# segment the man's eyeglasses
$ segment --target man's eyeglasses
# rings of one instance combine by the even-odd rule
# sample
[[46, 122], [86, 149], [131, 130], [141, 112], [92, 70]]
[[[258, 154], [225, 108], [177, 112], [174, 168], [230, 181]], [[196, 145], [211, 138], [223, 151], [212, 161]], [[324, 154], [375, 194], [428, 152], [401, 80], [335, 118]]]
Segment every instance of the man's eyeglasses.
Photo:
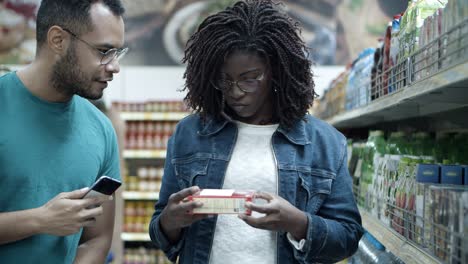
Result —
[[104, 52], [100, 49], [92, 45], [78, 37], [78, 36], [69, 30], [64, 28], [62, 29], [70, 34], [70, 35], [84, 43], [88, 46], [97, 51], [101, 54], [101, 58], [100, 63], [102, 65], [106, 65], [115, 59], [118, 61], [128, 52], [128, 47], [120, 48], [113, 48], [108, 50]]
[[255, 92], [259, 87], [265, 75], [264, 72], [257, 77], [243, 80], [233, 81], [228, 80], [225, 78], [223, 78], [217, 81], [217, 85], [214, 85], [215, 88], [223, 92], [227, 92], [228, 91], [235, 85], [242, 91], [248, 93]]

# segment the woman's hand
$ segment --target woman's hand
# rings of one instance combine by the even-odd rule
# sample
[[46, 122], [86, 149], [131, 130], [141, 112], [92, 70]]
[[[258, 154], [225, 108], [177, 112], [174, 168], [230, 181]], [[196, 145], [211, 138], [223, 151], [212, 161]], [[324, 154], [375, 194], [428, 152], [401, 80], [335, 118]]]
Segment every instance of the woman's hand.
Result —
[[246, 208], [259, 213], [265, 214], [264, 216], [260, 217], [249, 216], [244, 214], [240, 214], [239, 217], [251, 226], [256, 228], [275, 231], [285, 231], [290, 233], [294, 238], [298, 240], [306, 238], [306, 236], [308, 221], [306, 214], [292, 205], [282, 197], [268, 193], [260, 192], [255, 195], [256, 199], [260, 198], [265, 200], [269, 203], [263, 204], [257, 204], [249, 202], [246, 203]]
[[168, 202], [166, 206], [162, 212], [160, 218], [160, 225], [163, 232], [167, 235], [171, 242], [175, 242], [179, 240], [180, 233], [182, 228], [185, 227], [190, 226], [192, 223], [207, 217], [207, 215], [201, 214], [193, 214], [189, 213], [195, 208], [200, 208], [203, 204], [200, 202], [187, 201], [187, 197], [195, 194], [200, 191], [199, 187], [194, 186], [182, 190], [178, 192], [173, 194], [169, 197]]

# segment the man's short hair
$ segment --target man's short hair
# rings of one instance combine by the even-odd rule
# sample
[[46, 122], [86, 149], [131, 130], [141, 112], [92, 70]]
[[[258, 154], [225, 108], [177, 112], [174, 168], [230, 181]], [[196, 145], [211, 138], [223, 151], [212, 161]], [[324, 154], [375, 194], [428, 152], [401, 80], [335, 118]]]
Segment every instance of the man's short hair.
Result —
[[120, 0], [42, 0], [37, 16], [36, 29], [36, 34], [37, 46], [39, 49], [46, 40], [48, 31], [52, 26], [56, 25], [70, 30], [78, 36], [92, 30], [92, 25], [90, 17], [90, 13], [91, 5], [98, 2], [102, 3], [109, 8], [114, 15], [118, 16], [122, 16], [125, 10]]

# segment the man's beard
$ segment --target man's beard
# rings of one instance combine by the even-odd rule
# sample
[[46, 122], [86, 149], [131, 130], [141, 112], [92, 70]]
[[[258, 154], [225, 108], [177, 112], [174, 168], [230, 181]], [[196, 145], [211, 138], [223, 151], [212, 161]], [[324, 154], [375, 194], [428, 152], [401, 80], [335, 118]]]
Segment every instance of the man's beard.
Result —
[[87, 99], [97, 100], [103, 96], [102, 92], [93, 92], [92, 87], [91, 89], [92, 80], [88, 78], [85, 73], [81, 71], [80, 67], [78, 65], [78, 60], [75, 47], [74, 42], [72, 42], [67, 51], [64, 57], [59, 60], [53, 67], [53, 72], [51, 80], [53, 85], [54, 89], [60, 93], [70, 97], [76, 94]]

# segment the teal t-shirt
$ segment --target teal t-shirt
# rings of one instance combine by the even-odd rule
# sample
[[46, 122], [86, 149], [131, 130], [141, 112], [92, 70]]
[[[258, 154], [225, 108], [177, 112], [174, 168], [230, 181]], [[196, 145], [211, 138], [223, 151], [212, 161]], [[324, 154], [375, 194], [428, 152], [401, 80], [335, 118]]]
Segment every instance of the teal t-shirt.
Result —
[[[30, 93], [14, 72], [0, 77], [0, 213], [36, 208], [41, 206], [61, 192], [67, 192], [89, 186], [103, 174], [120, 180], [119, 156], [116, 135], [110, 120], [88, 101], [76, 95], [67, 103], [52, 103], [44, 101]], [[82, 231], [76, 234], [64, 237], [48, 235], [38, 235], [0, 246], [0, 263], [55, 263], [60, 264], [73, 263]]]

